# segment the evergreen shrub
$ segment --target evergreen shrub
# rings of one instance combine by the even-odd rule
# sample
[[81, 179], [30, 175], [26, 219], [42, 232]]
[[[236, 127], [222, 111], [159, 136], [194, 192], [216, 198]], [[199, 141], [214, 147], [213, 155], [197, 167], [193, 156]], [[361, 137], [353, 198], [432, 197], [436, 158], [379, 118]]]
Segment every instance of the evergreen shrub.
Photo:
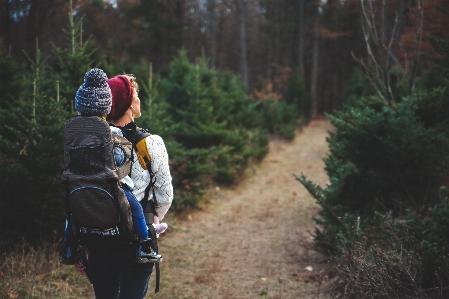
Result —
[[180, 52], [179, 56], [171, 63], [169, 73], [160, 80], [160, 87], [161, 101], [165, 103], [165, 112], [170, 123], [165, 122], [166, 126], [164, 136], [171, 160], [171, 168], [174, 178], [175, 197], [174, 208], [179, 209], [187, 205], [194, 205], [206, 189], [212, 184], [232, 184], [244, 171], [252, 159], [259, 160], [263, 158], [268, 150], [268, 138], [261, 128], [262, 118], [257, 109], [257, 103], [250, 100], [242, 83], [237, 77], [228, 73], [221, 73], [208, 67], [206, 59], [202, 58], [195, 64], [189, 62], [185, 52]]
[[284, 101], [288, 104], [293, 105], [292, 108], [296, 108], [296, 119], [300, 121], [302, 125], [307, 124], [310, 120], [307, 112], [311, 110], [311, 104], [309, 99], [307, 96], [306, 91], [303, 80], [301, 78], [298, 71], [291, 72], [292, 73], [287, 81], [287, 87], [283, 96], [282, 99]]
[[[65, 100], [56, 101], [56, 84], [54, 84], [54, 97], [49, 97], [50, 91], [39, 91], [39, 86], [27, 85], [24, 98], [14, 100], [10, 108], [0, 108], [0, 122], [6, 124], [0, 128], [0, 167], [2, 171], [0, 175], [0, 231], [8, 235], [13, 240], [18, 237], [28, 235], [28, 241], [32, 243], [40, 239], [44, 239], [52, 235], [56, 229], [62, 227], [65, 214], [65, 204], [63, 190], [60, 186], [60, 173], [62, 166], [62, 154], [63, 146], [62, 137], [64, 125], [68, 118]], [[41, 70], [43, 81], [46, 76], [45, 72]], [[39, 92], [33, 96], [33, 88]]]
[[22, 93], [23, 89], [24, 82], [21, 77], [21, 73], [23, 72], [23, 66], [14, 60], [10, 54], [6, 46], [4, 46], [2, 41], [0, 38], [0, 107], [6, 108], [11, 106], [10, 102], [12, 102], [16, 99], [20, 98]]
[[298, 179], [312, 194], [323, 208], [317, 221], [324, 229], [317, 231], [317, 242], [333, 252], [338, 251], [338, 243], [335, 236], [346, 231], [337, 217], [361, 217], [367, 223], [376, 220], [376, 213], [382, 214], [390, 212], [396, 217], [403, 216], [407, 208], [417, 212], [424, 207], [428, 207], [438, 202], [438, 188], [446, 182], [448, 161], [449, 145], [448, 125], [440, 109], [447, 106], [448, 88], [419, 94], [398, 104], [394, 108], [384, 107], [380, 112], [370, 108], [348, 108], [328, 116], [336, 131], [327, 139], [330, 148], [329, 155], [325, 160], [325, 169], [330, 179], [330, 184], [325, 188], [315, 185], [303, 176]]
[[[324, 160], [330, 183], [324, 187], [316, 185], [303, 174], [297, 178], [308, 190], [322, 208], [315, 220], [318, 225], [315, 232], [316, 245], [333, 256], [334, 265], [349, 298], [421, 298], [428, 296], [443, 298], [448, 295], [449, 265], [447, 257], [449, 253], [449, 242], [444, 233], [449, 224], [447, 196], [443, 198], [448, 183], [449, 167], [449, 123], [447, 118], [449, 90], [448, 85], [435, 88], [420, 88], [412, 96], [401, 98], [388, 107], [369, 93], [356, 89], [364, 86], [356, 82], [352, 93], [354, 98], [328, 118], [336, 129], [328, 138], [329, 154]], [[360, 95], [360, 102], [355, 101]]]
[[264, 120], [263, 125], [266, 130], [270, 133], [279, 136], [288, 140], [292, 140], [295, 135], [295, 130], [299, 125], [300, 118], [297, 106], [294, 104], [289, 104], [283, 101], [279, 101], [271, 99], [268, 99], [261, 103], [259, 108]]
[[[43, 58], [38, 47], [36, 49], [36, 56], [32, 58], [25, 53], [30, 63], [30, 71], [25, 71], [15, 64], [6, 62], [11, 61], [8, 56], [0, 55], [0, 64], [8, 66], [5, 72], [11, 74], [10, 79], [16, 80], [7, 84], [21, 87], [20, 92], [11, 91], [10, 98], [5, 105], [0, 107], [0, 122], [5, 125], [0, 128], [0, 168], [4, 171], [0, 172], [0, 231], [10, 238], [2, 238], [2, 247], [8, 239], [13, 243], [23, 236], [32, 245], [53, 237], [63, 230], [65, 215], [65, 192], [60, 183], [63, 164], [63, 130], [67, 121], [73, 116], [73, 99], [76, 91], [83, 81], [84, 71], [90, 69], [90, 53], [77, 43], [68, 47], [70, 50], [55, 48], [56, 65], [49, 65], [48, 60]], [[72, 22], [68, 35], [78, 36], [80, 28]]]
[[344, 106], [342, 108], [344, 111], [345, 107], [358, 108], [363, 108], [368, 107], [378, 111], [384, 107], [384, 103], [379, 97], [373, 96], [375, 92], [371, 86], [368, 81], [362, 74], [360, 70], [355, 70], [351, 76], [349, 80], [348, 86], [345, 91], [343, 95], [343, 102]]

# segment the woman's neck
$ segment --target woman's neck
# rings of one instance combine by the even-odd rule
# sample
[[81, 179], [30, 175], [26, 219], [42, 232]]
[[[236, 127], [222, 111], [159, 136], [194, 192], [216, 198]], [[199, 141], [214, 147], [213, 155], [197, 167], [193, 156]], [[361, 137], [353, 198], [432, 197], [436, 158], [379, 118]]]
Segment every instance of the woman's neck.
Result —
[[117, 126], [123, 127], [127, 125], [129, 123], [134, 121], [134, 119], [130, 113], [128, 113], [129, 110], [119, 119], [112, 122]]

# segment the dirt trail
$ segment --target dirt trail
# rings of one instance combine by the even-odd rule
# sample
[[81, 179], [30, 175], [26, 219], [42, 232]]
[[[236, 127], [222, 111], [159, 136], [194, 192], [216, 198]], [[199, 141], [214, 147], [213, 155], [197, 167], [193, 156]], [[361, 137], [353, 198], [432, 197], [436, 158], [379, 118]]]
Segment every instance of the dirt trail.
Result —
[[164, 261], [161, 265], [161, 291], [157, 295], [151, 294], [154, 287], [154, 277], [151, 278], [151, 286], [146, 298], [190, 298], [194, 299], [207, 298], [317, 298], [316, 284], [304, 282], [299, 278], [307, 266], [312, 266], [315, 272], [319, 265], [317, 255], [309, 248], [312, 241], [310, 234], [314, 229], [312, 216], [316, 214], [318, 207], [314, 200], [300, 183], [295, 180], [293, 174], [300, 175], [302, 171], [314, 182], [324, 186], [329, 180], [323, 169], [324, 165], [322, 159], [327, 155], [327, 143], [324, 141], [332, 127], [327, 120], [313, 121], [299, 132], [293, 142], [275, 140], [270, 142], [270, 152], [261, 164], [249, 170], [245, 179], [234, 188], [217, 190], [212, 190], [202, 209], [181, 217], [167, 217], [172, 230], [160, 238], [160, 250], [164, 257]]

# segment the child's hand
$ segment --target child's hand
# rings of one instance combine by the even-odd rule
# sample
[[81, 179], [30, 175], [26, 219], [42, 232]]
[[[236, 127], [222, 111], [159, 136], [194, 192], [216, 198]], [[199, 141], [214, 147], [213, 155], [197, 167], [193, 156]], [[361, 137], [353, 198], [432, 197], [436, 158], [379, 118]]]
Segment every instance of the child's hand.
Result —
[[160, 223], [159, 220], [158, 216], [155, 215], [153, 221], [154, 224], [159, 224]]
[[168, 227], [168, 224], [166, 223], [161, 223], [159, 224], [155, 224], [155, 228], [156, 232], [158, 235], [165, 232]]

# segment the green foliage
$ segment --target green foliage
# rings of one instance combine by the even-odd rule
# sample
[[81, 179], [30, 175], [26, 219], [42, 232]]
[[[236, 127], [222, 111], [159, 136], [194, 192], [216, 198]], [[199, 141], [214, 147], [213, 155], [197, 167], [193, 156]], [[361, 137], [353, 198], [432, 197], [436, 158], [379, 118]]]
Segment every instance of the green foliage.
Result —
[[295, 135], [295, 129], [309, 121], [307, 112], [310, 111], [310, 103], [307, 97], [303, 82], [297, 72], [292, 72], [287, 79], [279, 78], [283, 83], [284, 79], [286, 87], [283, 91], [282, 97], [278, 88], [273, 88], [275, 79], [271, 80], [261, 80], [252, 96], [258, 103], [256, 108], [260, 116], [259, 121], [262, 127], [269, 133], [278, 136], [287, 140], [292, 140]]
[[22, 66], [16, 62], [8, 52], [8, 50], [6, 47], [5, 48], [0, 38], [0, 107], [4, 108], [9, 107], [11, 102], [20, 98], [22, 93], [23, 89], [24, 82], [20, 75], [22, 70]]
[[61, 97], [67, 99], [68, 109], [73, 115], [74, 111], [74, 100], [76, 92], [79, 87], [83, 82], [84, 74], [90, 69], [93, 62], [91, 57], [94, 51], [95, 50], [89, 50], [89, 40], [85, 41], [84, 45], [80, 39], [82, 34], [81, 29], [83, 18], [78, 18], [75, 22], [71, 13], [69, 13], [69, 21], [68, 30], [64, 30], [67, 36], [68, 41], [67, 48], [62, 49], [53, 45], [57, 59], [54, 69], [57, 75], [57, 80], [59, 80], [60, 92]]
[[[54, 97], [47, 96], [52, 92], [40, 90], [40, 85], [28, 86], [25, 98], [15, 102], [13, 107], [6, 109], [0, 108], [0, 119], [2, 123], [7, 124], [0, 129], [0, 167], [5, 171], [1, 171], [0, 196], [0, 228], [3, 233], [8, 233], [13, 239], [18, 236], [29, 235], [28, 241], [33, 242], [41, 238], [45, 238], [57, 228], [62, 225], [65, 214], [65, 204], [63, 192], [59, 186], [62, 161], [62, 134], [64, 125], [68, 117], [65, 107], [65, 100], [57, 102]], [[45, 72], [41, 70], [42, 76], [39, 81], [48, 80]], [[36, 91], [33, 96], [32, 89]]]
[[307, 97], [305, 88], [304, 83], [299, 75], [300, 74], [296, 71], [292, 73], [287, 82], [287, 87], [282, 99], [288, 104], [290, 104], [297, 108], [297, 112], [300, 119], [304, 120], [304, 123], [307, 123], [309, 120], [307, 111], [310, 111], [311, 107], [311, 103]]
[[[181, 11], [177, 10], [176, 14], [173, 14], [172, 7], [160, 1], [142, 0], [130, 6], [126, 11], [125, 15], [130, 24], [129, 29], [139, 36], [135, 43], [130, 43], [128, 50], [132, 53], [131, 57], [136, 63], [142, 56], [149, 57], [153, 57], [158, 54], [161, 57], [172, 57], [183, 45], [183, 32], [191, 26], [182, 18], [175, 16]], [[176, 9], [182, 9], [180, 6]]]
[[282, 101], [278, 101], [270, 99], [268, 99], [262, 103], [261, 102], [259, 109], [264, 119], [263, 126], [269, 133], [277, 135], [284, 138], [288, 140], [292, 140], [295, 135], [295, 130], [299, 125], [299, 118], [300, 120], [298, 109], [296, 105], [287, 103]]
[[445, 87], [437, 88], [430, 91], [419, 91], [414, 95], [414, 100], [416, 107], [416, 112], [422, 125], [426, 128], [433, 128], [439, 131], [444, 134], [448, 135], [449, 125], [449, 120], [446, 113], [447, 109], [449, 109], [449, 101], [447, 100], [447, 96], [449, 93], [448, 88], [449, 84]]
[[[34, 244], [38, 241], [49, 238], [54, 232], [62, 230], [65, 216], [65, 193], [60, 184], [60, 177], [63, 164], [63, 129], [70, 116], [70, 109], [65, 96], [73, 98], [77, 88], [81, 85], [85, 71], [89, 69], [91, 60], [88, 53], [82, 48], [73, 44], [71, 50], [54, 49], [58, 59], [55, 68], [51, 68], [42, 57], [36, 42], [36, 57], [32, 59], [26, 53], [31, 65], [31, 71], [22, 75], [23, 79], [20, 97], [11, 99], [7, 107], [0, 107], [0, 122], [7, 125], [0, 127], [0, 167], [4, 170], [0, 175], [0, 230], [5, 234], [9, 234], [13, 243], [19, 237], [26, 236], [28, 241]], [[79, 36], [79, 26], [71, 23], [72, 29], [68, 33], [69, 37]], [[20, 69], [12, 65], [6, 72], [11, 72], [11, 78], [18, 78]]]
[[343, 103], [345, 107], [360, 108], [369, 107], [377, 111], [381, 110], [384, 106], [384, 102], [377, 97], [373, 96], [374, 91], [366, 78], [362, 74], [357, 68], [350, 77], [348, 86], [343, 96]]
[[206, 59], [200, 59], [197, 64], [191, 64], [188, 60], [185, 52], [181, 52], [179, 56], [172, 62], [169, 75], [161, 80], [161, 88], [171, 124], [167, 129], [165, 138], [176, 142], [167, 142], [167, 147], [171, 157], [173, 174], [178, 177], [174, 180], [176, 196], [180, 203], [187, 202], [192, 205], [200, 197], [203, 190], [213, 182], [221, 184], [231, 184], [239, 177], [246, 168], [252, 157], [260, 159], [266, 154], [268, 140], [259, 129], [261, 119], [256, 109], [258, 103], [251, 102], [245, 91], [243, 84], [234, 76], [227, 73], [222, 74], [208, 67]]
[[337, 130], [328, 137], [329, 155], [325, 160], [325, 169], [331, 181], [326, 187], [317, 186], [303, 175], [297, 178], [313, 196], [322, 208], [315, 220], [318, 226], [315, 232], [317, 246], [333, 255], [336, 270], [345, 287], [345, 291], [349, 298], [422, 298], [428, 296], [447, 298], [449, 281], [448, 270], [449, 241], [445, 232], [449, 227], [448, 190], [439, 186], [447, 185], [449, 158], [449, 123], [447, 118], [449, 90], [446, 80], [431, 80], [442, 71], [436, 68], [422, 75], [423, 81], [417, 83], [415, 94], [405, 98], [406, 89], [400, 73], [394, 68], [389, 74], [390, 84], [395, 99], [387, 107], [380, 96], [373, 96], [373, 92], [362, 77], [355, 75], [345, 95], [345, 106], [328, 117]]
[[[420, 213], [412, 210], [408, 210], [404, 218], [408, 229], [417, 236], [422, 254], [423, 265], [425, 276], [432, 279], [427, 279], [427, 287], [435, 287], [435, 283], [436, 277], [434, 277], [436, 270], [434, 269], [438, 269], [446, 263], [446, 270], [449, 271], [449, 261], [447, 258], [449, 254], [449, 237], [447, 234], [449, 227], [449, 212], [448, 191], [446, 187], [441, 187], [440, 192], [441, 202]], [[447, 271], [446, 283], [449, 283], [449, 276]]]
[[[208, 67], [206, 59], [202, 58], [195, 64], [189, 63], [186, 53], [182, 52], [162, 75], [152, 75], [147, 63], [131, 69], [137, 74], [141, 90], [142, 116], [136, 123], [163, 138], [170, 156], [170, 164], [175, 191], [174, 210], [180, 210], [195, 204], [212, 184], [234, 184], [251, 162], [262, 160], [268, 151], [268, 129], [287, 138], [291, 138], [300, 116], [299, 107], [304, 99], [301, 82], [292, 83], [295, 88], [287, 102], [275, 103], [261, 103], [250, 98], [244, 85], [237, 77], [229, 73], [222, 73]], [[59, 180], [63, 166], [63, 129], [66, 123], [74, 114], [73, 101], [77, 89], [82, 83], [85, 72], [94, 65], [106, 68], [111, 76], [117, 75], [112, 71], [117, 69], [114, 60], [93, 51], [93, 44], [81, 42], [81, 18], [76, 21], [69, 14], [68, 43], [66, 48], [54, 47], [55, 60], [47, 60], [42, 57], [36, 39], [36, 57], [28, 57], [30, 68], [26, 70], [16, 63], [2, 47], [0, 54], [0, 92], [0, 122], [5, 125], [0, 128], [0, 167], [4, 170], [0, 174], [0, 230], [3, 236], [11, 236], [13, 242], [24, 236], [32, 245], [62, 232], [65, 215], [65, 194]], [[54, 65], [49, 65], [48, 61], [54, 61]]]
[[329, 118], [337, 130], [328, 140], [330, 148], [329, 156], [325, 160], [325, 169], [330, 178], [330, 183], [325, 189], [315, 185], [304, 177], [297, 178], [311, 193], [323, 208], [317, 222], [323, 229], [317, 231], [317, 242], [329, 251], [339, 251], [335, 236], [346, 233], [338, 217], [354, 217], [359, 216], [372, 222], [376, 222], [376, 213], [384, 214], [391, 211], [395, 217], [403, 215], [406, 209], [418, 211], [423, 207], [428, 207], [438, 202], [438, 187], [445, 183], [449, 149], [448, 124], [441, 111], [447, 104], [448, 89], [439, 89], [429, 93], [421, 93], [398, 104], [394, 108], [384, 107], [380, 112], [370, 108], [359, 109], [353, 108], [337, 112]]
[[444, 68], [440, 66], [434, 66], [428, 71], [420, 76], [420, 78], [416, 85], [416, 89], [420, 90], [424, 90], [431, 91], [434, 89], [446, 86], [448, 83], [445, 72]]

